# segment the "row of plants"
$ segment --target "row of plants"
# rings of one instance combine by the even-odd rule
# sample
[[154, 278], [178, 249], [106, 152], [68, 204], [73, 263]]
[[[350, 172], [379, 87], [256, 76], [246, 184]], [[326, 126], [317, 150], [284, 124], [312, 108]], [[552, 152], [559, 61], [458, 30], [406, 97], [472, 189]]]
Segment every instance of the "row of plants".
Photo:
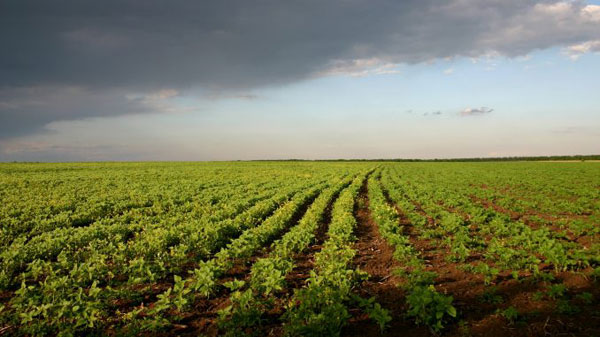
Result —
[[348, 305], [359, 305], [383, 329], [391, 319], [389, 312], [372, 299], [363, 299], [352, 293], [353, 287], [369, 276], [364, 272], [352, 268], [351, 262], [356, 252], [352, 247], [355, 240], [354, 232], [357, 225], [354, 210], [356, 199], [365, 179], [372, 171], [359, 175], [348, 188], [344, 190], [334, 204], [332, 211], [332, 217], [327, 233], [328, 237], [321, 250], [315, 254], [314, 267], [304, 287], [295, 290], [292, 297], [289, 301], [283, 319], [285, 332], [289, 335], [296, 336], [338, 336], [350, 317]]
[[[345, 166], [324, 169], [312, 166], [283, 165], [281, 170], [248, 164], [234, 170], [241, 172], [235, 177], [228, 165], [208, 165], [200, 175], [215, 175], [215, 180], [196, 182], [197, 189], [184, 184], [187, 189], [184, 195], [177, 197], [169, 190], [179, 182], [170, 176], [174, 170], [165, 168], [165, 176], [173, 181], [164, 182], [159, 179], [141, 183], [164, 189], [162, 197], [153, 194], [147, 197], [153, 199], [152, 206], [128, 210], [125, 214], [107, 215], [86, 226], [57, 228], [38, 235], [33, 235], [20, 246], [12, 245], [1, 251], [3, 268], [1, 272], [5, 294], [1, 300], [0, 322], [13, 332], [23, 334], [87, 333], [120, 326], [133, 316], [131, 307], [156, 297], [156, 284], [173, 284], [171, 292], [180, 294], [189, 290], [189, 285], [180, 290], [190, 272], [197, 273], [196, 266], [236, 238], [248, 237], [240, 234], [260, 224], [277, 209], [283, 208], [294, 195], [306, 195], [314, 185], [324, 187], [323, 183], [356, 170]], [[180, 173], [193, 176], [198, 167], [185, 167]], [[54, 181], [43, 185], [69, 185], [73, 181]], [[238, 248], [247, 246], [247, 242], [238, 241]], [[50, 174], [44, 174], [43, 179], [54, 179]], [[194, 192], [202, 195], [201, 199], [194, 197]], [[102, 175], [106, 176], [107, 168], [102, 168]], [[158, 293], [162, 297], [176, 297]], [[92, 178], [99, 179], [100, 172]], [[259, 239], [255, 245], [263, 245]], [[228, 176], [232, 181], [226, 184]], [[148, 179], [144, 172], [141, 177]], [[281, 221], [287, 216], [280, 215]]]
[[[160, 269], [151, 268], [157, 265], [156, 260], [144, 265], [142, 261], [127, 262], [119, 259], [125, 259], [126, 245], [103, 247], [115, 249], [110, 256], [106, 250], [97, 250], [83, 262], [74, 264], [60, 254], [56, 262], [40, 260], [35, 260], [21, 277], [21, 286], [15, 293], [3, 314], [11, 317], [12, 323], [20, 325], [22, 331], [36, 334], [54, 331], [67, 331], [72, 328], [76, 331], [87, 328], [94, 328], [101, 317], [106, 317], [110, 311], [110, 303], [127, 293], [139, 283], [159, 281], [167, 272], [166, 268]], [[259, 232], [251, 225], [260, 223], [265, 216], [290, 196], [296, 194], [296, 190], [287, 190], [279, 194], [278, 198], [260, 207], [251, 208], [249, 213], [242, 215], [236, 223], [241, 227], [250, 227], [250, 233]], [[175, 255], [173, 249], [169, 250], [165, 249], [163, 258], [173, 265], [177, 262], [182, 263], [189, 260], [185, 254]], [[307, 192], [302, 192], [275, 213], [289, 216], [290, 205], [299, 206], [294, 200], [305, 201]], [[241, 241], [250, 235], [243, 235], [229, 244], [235, 247], [245, 247]], [[82, 308], [87, 308], [95, 314], [81, 316], [78, 312]], [[121, 287], [118, 278], [121, 272], [128, 277]], [[76, 318], [88, 323], [83, 325], [72, 324]], [[97, 289], [93, 297], [85, 296], [92, 288]], [[176, 274], [174, 287], [181, 283], [181, 279]], [[225, 238], [221, 238], [220, 242], [226, 242]], [[216, 245], [220, 240], [213, 240]], [[135, 280], [135, 276], [143, 280]], [[73, 307], [80, 308], [72, 311]], [[269, 222], [276, 222], [278, 218]], [[223, 235], [229, 234], [222, 231]]]
[[184, 279], [176, 275], [174, 285], [158, 296], [158, 300], [147, 307], [142, 306], [124, 315], [125, 319], [130, 321], [128, 328], [135, 331], [146, 331], [159, 329], [170, 325], [169, 317], [177, 318], [178, 314], [185, 312], [196, 299], [210, 297], [221, 285], [218, 281], [223, 274], [233, 267], [236, 262], [245, 260], [274, 239], [291, 226], [295, 217], [316, 198], [327, 185], [325, 184], [300, 192], [280, 208], [276, 210], [274, 214], [258, 226], [248, 229], [218, 252], [212, 259], [200, 262], [197, 268], [189, 272], [190, 276]]
[[[157, 332], [176, 334], [166, 329], [192, 316], [200, 302], [213, 296], [228, 296], [232, 306], [222, 312], [223, 330], [233, 335], [261, 330], [262, 319], [273, 319], [268, 310], [285, 306], [286, 312], [281, 318], [287, 335], [338, 335], [350, 316], [348, 307], [360, 307], [384, 329], [392, 317], [372, 299], [362, 299], [352, 292], [367, 275], [352, 268], [355, 221], [353, 211], [366, 172], [376, 166], [372, 163], [342, 163], [280, 162], [276, 163], [164, 163], [0, 164], [0, 331], [13, 335], [66, 335]], [[444, 294], [435, 270], [411, 244], [417, 240], [438, 247], [446, 262], [470, 274], [481, 274], [481, 281], [491, 288], [484, 300], [499, 306], [498, 314], [513, 323], [528, 315], [512, 307], [504, 293], [493, 293], [493, 286], [512, 276], [519, 282], [542, 282], [549, 295], [536, 295], [540, 301], [555, 302], [558, 314], [572, 314], [596, 300], [590, 294], [564, 286], [558, 281], [545, 281], [551, 276], [581, 271], [590, 281], [599, 277], [600, 262], [600, 174], [595, 163], [502, 163], [419, 163], [395, 164], [378, 163], [379, 170], [367, 177], [370, 210], [382, 236], [394, 247], [406, 296], [406, 316], [439, 332], [457, 314], [451, 296]], [[284, 279], [294, 267], [294, 255], [314, 243], [314, 229], [321, 223], [324, 210], [334, 199], [332, 218], [324, 248], [315, 255], [315, 265], [305, 286], [291, 291]], [[255, 262], [246, 278], [223, 284], [223, 276], [233, 264], [243, 263], [288, 230], [310, 203], [304, 218], [271, 246], [268, 256]]]
[[[126, 256], [140, 256], [148, 246], [148, 241], [157, 242], [163, 241], [165, 246], [174, 246], [180, 238], [184, 237], [186, 227], [191, 227], [197, 229], [201, 226], [208, 226], [212, 224], [235, 216], [258, 201], [272, 196], [277, 188], [281, 188], [280, 184], [265, 185], [261, 184], [242, 189], [243, 197], [237, 196], [235, 200], [229, 197], [222, 197], [229, 207], [225, 207], [219, 202], [215, 203], [214, 208], [201, 206], [196, 208], [206, 211], [183, 212], [180, 208], [176, 208], [175, 214], [154, 212], [147, 214], [136, 214], [134, 209], [120, 216], [103, 218], [87, 226], [81, 227], [61, 227], [52, 229], [28, 239], [24, 237], [15, 240], [1, 252], [3, 275], [0, 279], [4, 280], [25, 269], [28, 263], [37, 259], [46, 260], [56, 259], [59, 254], [66, 255], [65, 258], [74, 262], [83, 262], [91, 251], [96, 251], [108, 241], [115, 244], [122, 243], [127, 244], [130, 251]], [[214, 196], [233, 194], [234, 189], [230, 190], [225, 187], [223, 193], [208, 192]], [[155, 208], [162, 203], [154, 201]], [[11, 286], [5, 282], [0, 282], [0, 285]], [[171, 229], [170, 233], [165, 233], [165, 229]], [[140, 252], [136, 254], [136, 247]], [[135, 241], [142, 242], [138, 245]]]
[[[412, 194], [412, 198], [421, 204], [423, 209], [436, 220], [438, 225], [431, 236], [444, 237], [447, 245], [455, 255], [456, 261], [463, 262], [469, 256], [476, 252], [484, 254], [487, 261], [493, 262], [496, 268], [512, 272], [522, 270], [538, 273], [542, 264], [551, 265], [556, 271], [582, 268], [594, 264], [597, 259], [593, 250], [586, 249], [576, 243], [555, 238], [551, 231], [546, 227], [535, 229], [518, 220], [512, 220], [508, 215], [498, 212], [491, 208], [476, 204], [469, 198], [462, 195], [455, 189], [446, 188], [443, 184], [436, 185], [435, 189], [425, 183], [418, 183], [414, 182], [397, 181], [397, 188], [407, 194]], [[453, 208], [453, 213], [446, 209], [449, 205]], [[465, 214], [464, 218], [454, 212]]]
[[[390, 191], [390, 199], [405, 207], [409, 212], [417, 208], [426, 219], [414, 221], [421, 240], [435, 240], [434, 245], [447, 247], [448, 254], [446, 258], [449, 262], [458, 263], [458, 268], [471, 273], [481, 274], [486, 287], [499, 283], [508, 276], [515, 278], [519, 282], [531, 282], [535, 284], [549, 276], [566, 271], [579, 273], [584, 270], [591, 278], [599, 270], [600, 254], [600, 245], [593, 243], [595, 238], [587, 236], [592, 241], [584, 247], [575, 241], [560, 235], [545, 221], [534, 227], [520, 219], [514, 217], [472, 197], [480, 189], [464, 181], [451, 180], [437, 181], [446, 177], [430, 172], [406, 172], [397, 168], [386, 171], [383, 180]], [[578, 311], [578, 304], [588, 304], [593, 301], [588, 292], [574, 294], [572, 299], [566, 300], [562, 298], [556, 299], [556, 313], [569, 315]], [[499, 315], [506, 318], [510, 322], [514, 322], [517, 316], [515, 308], [504, 302], [501, 296], [493, 295], [491, 303], [504, 308], [498, 310]], [[549, 288], [561, 288], [560, 283]]]
[[296, 226], [295, 226], [280, 239], [272, 243], [270, 255], [257, 260], [252, 266], [248, 281], [234, 281], [229, 285], [233, 291], [230, 297], [231, 304], [220, 312], [219, 325], [228, 335], [235, 336], [243, 335], [248, 328], [255, 329], [259, 328], [264, 319], [265, 313], [274, 309], [275, 305], [287, 301], [283, 293], [287, 286], [285, 278], [295, 267], [294, 259], [295, 255], [302, 252], [315, 242], [317, 229], [323, 223], [326, 209], [342, 190], [352, 182], [353, 178], [349, 176], [325, 191], [316, 199]]
[[[137, 221], [139, 217], [155, 217], [167, 213], [181, 217], [192, 216], [198, 217], [221, 209], [247, 189], [252, 196], [256, 191], [268, 189], [271, 182], [265, 178], [257, 177], [252, 181], [242, 175], [225, 181], [220, 175], [200, 174], [202, 183], [178, 179], [164, 181], [162, 185], [151, 182], [156, 178], [153, 173], [149, 181], [140, 180], [135, 176], [122, 176], [120, 171], [112, 170], [110, 181], [96, 172], [87, 172], [76, 178], [65, 174], [54, 176], [41, 175], [35, 179], [27, 179], [24, 187], [24, 181], [8, 180], [0, 188], [5, 196], [4, 201], [11, 207], [0, 208], [0, 213], [2, 236], [0, 243], [5, 247], [15, 240], [28, 241], [37, 236], [53, 230], [86, 227], [100, 220], [125, 221], [129, 219]], [[17, 188], [21, 190], [19, 194], [7, 193]]]
[[[598, 190], [591, 187], [598, 183], [596, 176], [580, 174], [585, 170], [594, 168], [594, 164], [573, 166], [577, 170], [569, 170], [559, 166], [553, 166], [531, 167], [527, 170], [520, 170], [520, 172], [508, 172], [513, 174], [510, 180], [491, 179], [484, 190], [478, 192], [486, 195], [495, 203], [502, 207], [509, 209], [524, 215], [531, 214], [543, 214], [558, 218], [573, 216], [588, 215], [600, 211], [599, 194]], [[573, 185], [575, 181], [577, 185]]]
[[[407, 281], [401, 285], [406, 293], [407, 311], [406, 316], [414, 319], [416, 324], [424, 324], [435, 332], [439, 332], [449, 320], [456, 318], [457, 312], [452, 304], [453, 300], [452, 296], [445, 295], [436, 290], [434, 283], [437, 276], [434, 272], [426, 271], [425, 264], [404, 233], [404, 228], [400, 224], [400, 218], [396, 209], [390, 205], [385, 193], [380, 181], [381, 171], [369, 178], [368, 185], [369, 206], [372, 217], [378, 227], [380, 235], [394, 248], [394, 258], [399, 261], [402, 266], [397, 272]], [[417, 219], [418, 224], [423, 225], [424, 220], [415, 210], [413, 205], [401, 203], [400, 210], [410, 219]], [[407, 200], [397, 196], [397, 190], [389, 187], [397, 201]]]
[[[2, 275], [6, 287], [21, 281], [27, 281], [35, 270], [53, 268], [57, 274], [72, 273], [73, 269], [95, 269], [94, 261], [101, 260], [110, 264], [110, 269], [101, 273], [108, 276], [104, 281], [109, 282], [116, 275], [128, 275], [129, 283], [139, 283], [149, 278], [154, 281], [166, 273], [177, 271], [179, 266], [191, 260], [205, 257], [227, 242], [228, 238], [235, 236], [246, 228], [257, 224], [298, 191], [311, 184], [303, 185], [292, 185], [267, 199], [259, 202], [244, 211], [238, 209], [241, 215], [222, 213], [221, 217], [203, 218], [187, 222], [184, 228], [175, 225], [162, 227], [146, 226], [142, 223], [134, 224], [123, 223], [106, 226], [91, 226], [82, 231], [66, 231], [61, 235], [44, 235], [44, 241], [40, 240], [2, 252]], [[175, 235], [180, 236], [190, 234], [178, 240], [171, 239]], [[253, 200], [260, 200], [266, 196], [260, 194]], [[19, 278], [12, 277], [23, 269]]]
[[95, 255], [98, 251], [115, 252], [114, 246], [109, 250], [103, 249], [109, 241], [112, 245], [118, 245], [119, 257], [132, 260], [136, 258], [149, 258], [152, 251], [156, 257], [156, 252], [163, 252], [165, 247], [169, 248], [174, 246], [180, 241], [179, 237], [193, 228], [197, 229], [202, 227], [211, 228], [215, 225], [225, 221], [243, 211], [244, 207], [252, 207], [255, 202], [273, 196], [274, 188], [262, 194], [254, 195], [237, 203], [232, 202], [235, 208], [224, 209], [210, 219], [206, 217], [185, 221], [185, 226], [167, 222], [181, 221], [168, 217], [161, 220], [158, 216], [148, 219], [136, 217], [134, 221], [114, 221], [114, 219], [102, 219], [87, 227], [75, 228], [61, 228], [46, 232], [28, 240], [15, 240], [7, 249], [2, 252], [3, 284], [6, 287], [11, 285], [10, 280], [15, 274], [27, 269], [28, 264], [36, 260], [49, 261], [56, 259], [70, 261], [74, 264], [87, 261], [90, 255]]

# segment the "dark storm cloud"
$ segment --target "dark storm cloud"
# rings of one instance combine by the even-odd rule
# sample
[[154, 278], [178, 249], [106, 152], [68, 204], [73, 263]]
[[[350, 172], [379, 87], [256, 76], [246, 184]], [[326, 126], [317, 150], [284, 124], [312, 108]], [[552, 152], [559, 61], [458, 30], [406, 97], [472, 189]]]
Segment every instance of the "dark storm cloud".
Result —
[[[0, 132], [15, 135], [38, 129], [50, 121], [95, 116], [120, 115], [147, 108], [125, 98], [130, 92], [152, 92], [166, 88], [181, 90], [193, 87], [215, 92], [226, 91], [238, 92], [258, 87], [280, 85], [320, 75], [347, 73], [361, 74], [361, 67], [378, 67], [380, 73], [390, 72], [388, 64], [425, 62], [439, 58], [463, 56], [472, 57], [494, 54], [513, 56], [525, 54], [536, 49], [584, 43], [599, 39], [600, 12], [580, 2], [559, 3], [525, 0], [455, 0], [443, 2], [431, 0], [392, 1], [388, 0], [314, 0], [292, 1], [261, 0], [257, 1], [228, 0], [212, 1], [100, 1], [66, 0], [58, 1], [6, 0], [0, 3]], [[29, 90], [59, 90], [60, 102], [50, 99], [33, 108], [30, 103], [36, 96], [25, 94]], [[63, 88], [80, 88], [71, 93]]]
[[0, 140], [27, 134], [35, 133], [44, 131], [43, 126], [54, 121], [79, 119], [102, 116], [116, 116], [126, 114], [162, 112], [169, 110], [162, 102], [167, 99], [176, 95], [177, 91], [169, 90], [160, 90], [148, 95], [123, 95], [121, 91], [117, 89], [94, 90], [77, 87], [36, 86], [28, 88], [7, 88], [0, 91]]

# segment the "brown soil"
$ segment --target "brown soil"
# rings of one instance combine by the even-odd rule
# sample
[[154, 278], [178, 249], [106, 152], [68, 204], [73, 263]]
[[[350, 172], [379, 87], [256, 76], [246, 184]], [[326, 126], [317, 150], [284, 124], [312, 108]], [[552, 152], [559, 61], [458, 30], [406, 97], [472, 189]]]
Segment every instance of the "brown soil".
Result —
[[[459, 268], [461, 264], [446, 261], [449, 251], [436, 239], [422, 239], [416, 229], [409, 222], [396, 206], [401, 218], [400, 222], [414, 247], [419, 251], [427, 266], [427, 270], [434, 271], [438, 274], [435, 285], [438, 291], [453, 296], [454, 300], [453, 304], [457, 309], [460, 321], [455, 321], [448, 324], [442, 335], [453, 336], [551, 336], [559, 335], [570, 336], [600, 336], [600, 306], [597, 299], [600, 298], [600, 287], [586, 276], [589, 270], [582, 274], [567, 272], [557, 274], [555, 283], [563, 283], [568, 289], [567, 297], [572, 299], [583, 292], [593, 293], [594, 299], [593, 304], [585, 304], [577, 300], [570, 302], [580, 307], [581, 312], [575, 315], [557, 314], [556, 309], [557, 301], [547, 298], [535, 300], [535, 292], [546, 292], [549, 284], [532, 279], [530, 274], [522, 273], [520, 281], [512, 279], [508, 273], [501, 273], [494, 284], [497, 288], [497, 293], [504, 303], [496, 304], [483, 303], [481, 299], [483, 294], [491, 288], [483, 284], [483, 276], [466, 272]], [[402, 319], [400, 310], [400, 315], [394, 313], [392, 327], [380, 335], [374, 328], [367, 334], [361, 334], [359, 328], [353, 328], [359, 332], [356, 336], [361, 335], [374, 336], [378, 335], [389, 336], [402, 335], [409, 336], [432, 335], [427, 329], [417, 327], [412, 323]], [[520, 318], [515, 322], [511, 322], [502, 317], [498, 311], [512, 306], [520, 312]], [[427, 217], [418, 203], [414, 203], [419, 212]], [[378, 301], [383, 304], [387, 300], [379, 296]], [[396, 298], [399, 303], [403, 303], [403, 298]], [[429, 226], [434, 220], [428, 217]], [[403, 305], [396, 305], [401, 310]], [[459, 214], [464, 218], [465, 214]]]
[[[441, 284], [436, 282], [436, 288], [441, 289], [455, 297], [454, 305], [458, 308], [463, 322], [460, 326], [456, 324], [447, 328], [447, 335], [464, 335], [467, 330], [471, 336], [541, 336], [556, 335], [585, 336], [598, 334], [600, 330], [600, 316], [598, 312], [598, 305], [588, 305], [583, 311], [590, 314], [578, 314], [573, 316], [556, 314], [556, 301], [547, 298], [535, 299], [535, 293], [540, 292], [545, 293], [550, 284], [534, 280], [529, 273], [521, 273], [521, 281], [513, 280], [507, 272], [501, 273], [496, 280], [497, 293], [502, 299], [504, 303], [495, 305], [482, 303], [480, 298], [491, 286], [484, 286], [480, 277], [458, 271], [456, 281], [449, 284]], [[571, 272], [565, 272], [557, 275], [556, 283], [562, 283], [567, 287], [570, 299], [583, 292], [592, 292], [597, 299], [599, 291], [595, 285], [583, 275]], [[497, 312], [512, 306], [517, 309], [521, 315], [517, 322], [509, 322]], [[432, 270], [439, 273], [448, 269], [432, 261]], [[474, 281], [470, 285], [460, 286], [460, 282], [465, 282], [469, 277]], [[585, 305], [576, 301], [575, 305]]]
[[[600, 307], [595, 299], [591, 306], [574, 299], [571, 303], [579, 307], [583, 312], [575, 315], [557, 314], [556, 309], [557, 301], [546, 298], [536, 299], [536, 292], [546, 293], [550, 283], [537, 281], [532, 277], [530, 272], [521, 272], [519, 281], [513, 279], [505, 271], [498, 276], [495, 284], [497, 293], [503, 300], [503, 304], [493, 305], [481, 303], [481, 296], [490, 286], [474, 285], [471, 291], [477, 295], [468, 303], [468, 298], [464, 298], [465, 302], [470, 304], [471, 310], [462, 312], [463, 328], [451, 327], [447, 330], [449, 335], [462, 335], [468, 329], [471, 336], [511, 335], [516, 336], [552, 336], [556, 335], [573, 336], [591, 336], [600, 335]], [[589, 291], [597, 300], [600, 290], [597, 284], [585, 276], [592, 270], [586, 270], [581, 273], [569, 272], [564, 272], [557, 274], [554, 284], [562, 283], [568, 288], [567, 298], [575, 298], [577, 294]], [[476, 199], [483, 206], [508, 215], [514, 220], [518, 219], [523, 220], [525, 224], [531, 225], [525, 216], [502, 208], [485, 199]], [[515, 322], [510, 322], [503, 318], [497, 311], [512, 307], [517, 309], [522, 317]], [[446, 288], [457, 299], [464, 297], [459, 292]], [[550, 265], [540, 269], [551, 271]], [[558, 231], [557, 227], [549, 229]]]
[[[478, 300], [484, 291], [483, 276], [466, 272], [459, 268], [461, 264], [447, 261], [447, 257], [451, 255], [448, 249], [439, 239], [425, 239], [421, 237], [418, 229], [409, 224], [406, 228], [411, 243], [420, 254], [426, 265], [426, 270], [436, 272], [437, 276], [435, 283], [436, 290], [444, 294], [450, 295], [454, 298], [453, 305], [457, 310], [460, 317], [470, 316], [474, 319], [484, 318], [486, 314], [495, 309], [490, 306], [481, 306]], [[447, 332], [454, 330], [454, 334], [461, 335], [466, 328], [460, 327], [455, 322], [447, 327]], [[418, 212], [427, 218], [430, 226], [436, 222], [428, 215], [427, 215], [418, 203], [413, 202]], [[406, 217], [400, 213], [402, 218]], [[477, 255], [472, 257], [476, 259]]]
[[[352, 264], [356, 267], [370, 274], [370, 278], [362, 283], [355, 293], [364, 298], [375, 297], [376, 301], [389, 311], [393, 319], [383, 335], [388, 336], [406, 336], [406, 331], [411, 331], [411, 335], [428, 335], [427, 329], [416, 327], [402, 317], [406, 309], [403, 290], [398, 286], [402, 280], [394, 274], [394, 270], [400, 266], [398, 261], [393, 258], [394, 249], [380, 236], [376, 223], [372, 220], [369, 209], [369, 201], [367, 196], [368, 184], [366, 180], [360, 191], [355, 209], [355, 216], [357, 220], [356, 234], [357, 238], [354, 248], [357, 252]], [[358, 308], [351, 308], [352, 318], [342, 332], [342, 336], [382, 336], [378, 325]]]

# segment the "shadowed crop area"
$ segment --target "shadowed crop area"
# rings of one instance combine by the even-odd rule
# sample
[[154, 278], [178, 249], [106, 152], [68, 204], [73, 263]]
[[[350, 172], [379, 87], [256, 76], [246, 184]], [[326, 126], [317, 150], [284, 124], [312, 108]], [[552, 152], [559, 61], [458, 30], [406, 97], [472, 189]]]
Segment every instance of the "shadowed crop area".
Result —
[[120, 336], [540, 336], [558, 335], [589, 336], [600, 335], [600, 162], [328, 162], [279, 161], [273, 162], [164, 162], [122, 163], [0, 164], [0, 336], [69, 336], [73, 335]]

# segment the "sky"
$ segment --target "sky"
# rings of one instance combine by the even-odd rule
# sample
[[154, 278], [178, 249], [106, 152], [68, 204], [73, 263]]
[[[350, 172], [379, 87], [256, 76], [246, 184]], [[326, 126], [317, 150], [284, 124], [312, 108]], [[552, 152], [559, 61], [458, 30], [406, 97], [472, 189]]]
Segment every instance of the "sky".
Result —
[[0, 161], [89, 161], [307, 159], [354, 158], [441, 158], [600, 154], [600, 1], [480, 0], [341, 0], [173, 1], [1, 0], [0, 11]]

